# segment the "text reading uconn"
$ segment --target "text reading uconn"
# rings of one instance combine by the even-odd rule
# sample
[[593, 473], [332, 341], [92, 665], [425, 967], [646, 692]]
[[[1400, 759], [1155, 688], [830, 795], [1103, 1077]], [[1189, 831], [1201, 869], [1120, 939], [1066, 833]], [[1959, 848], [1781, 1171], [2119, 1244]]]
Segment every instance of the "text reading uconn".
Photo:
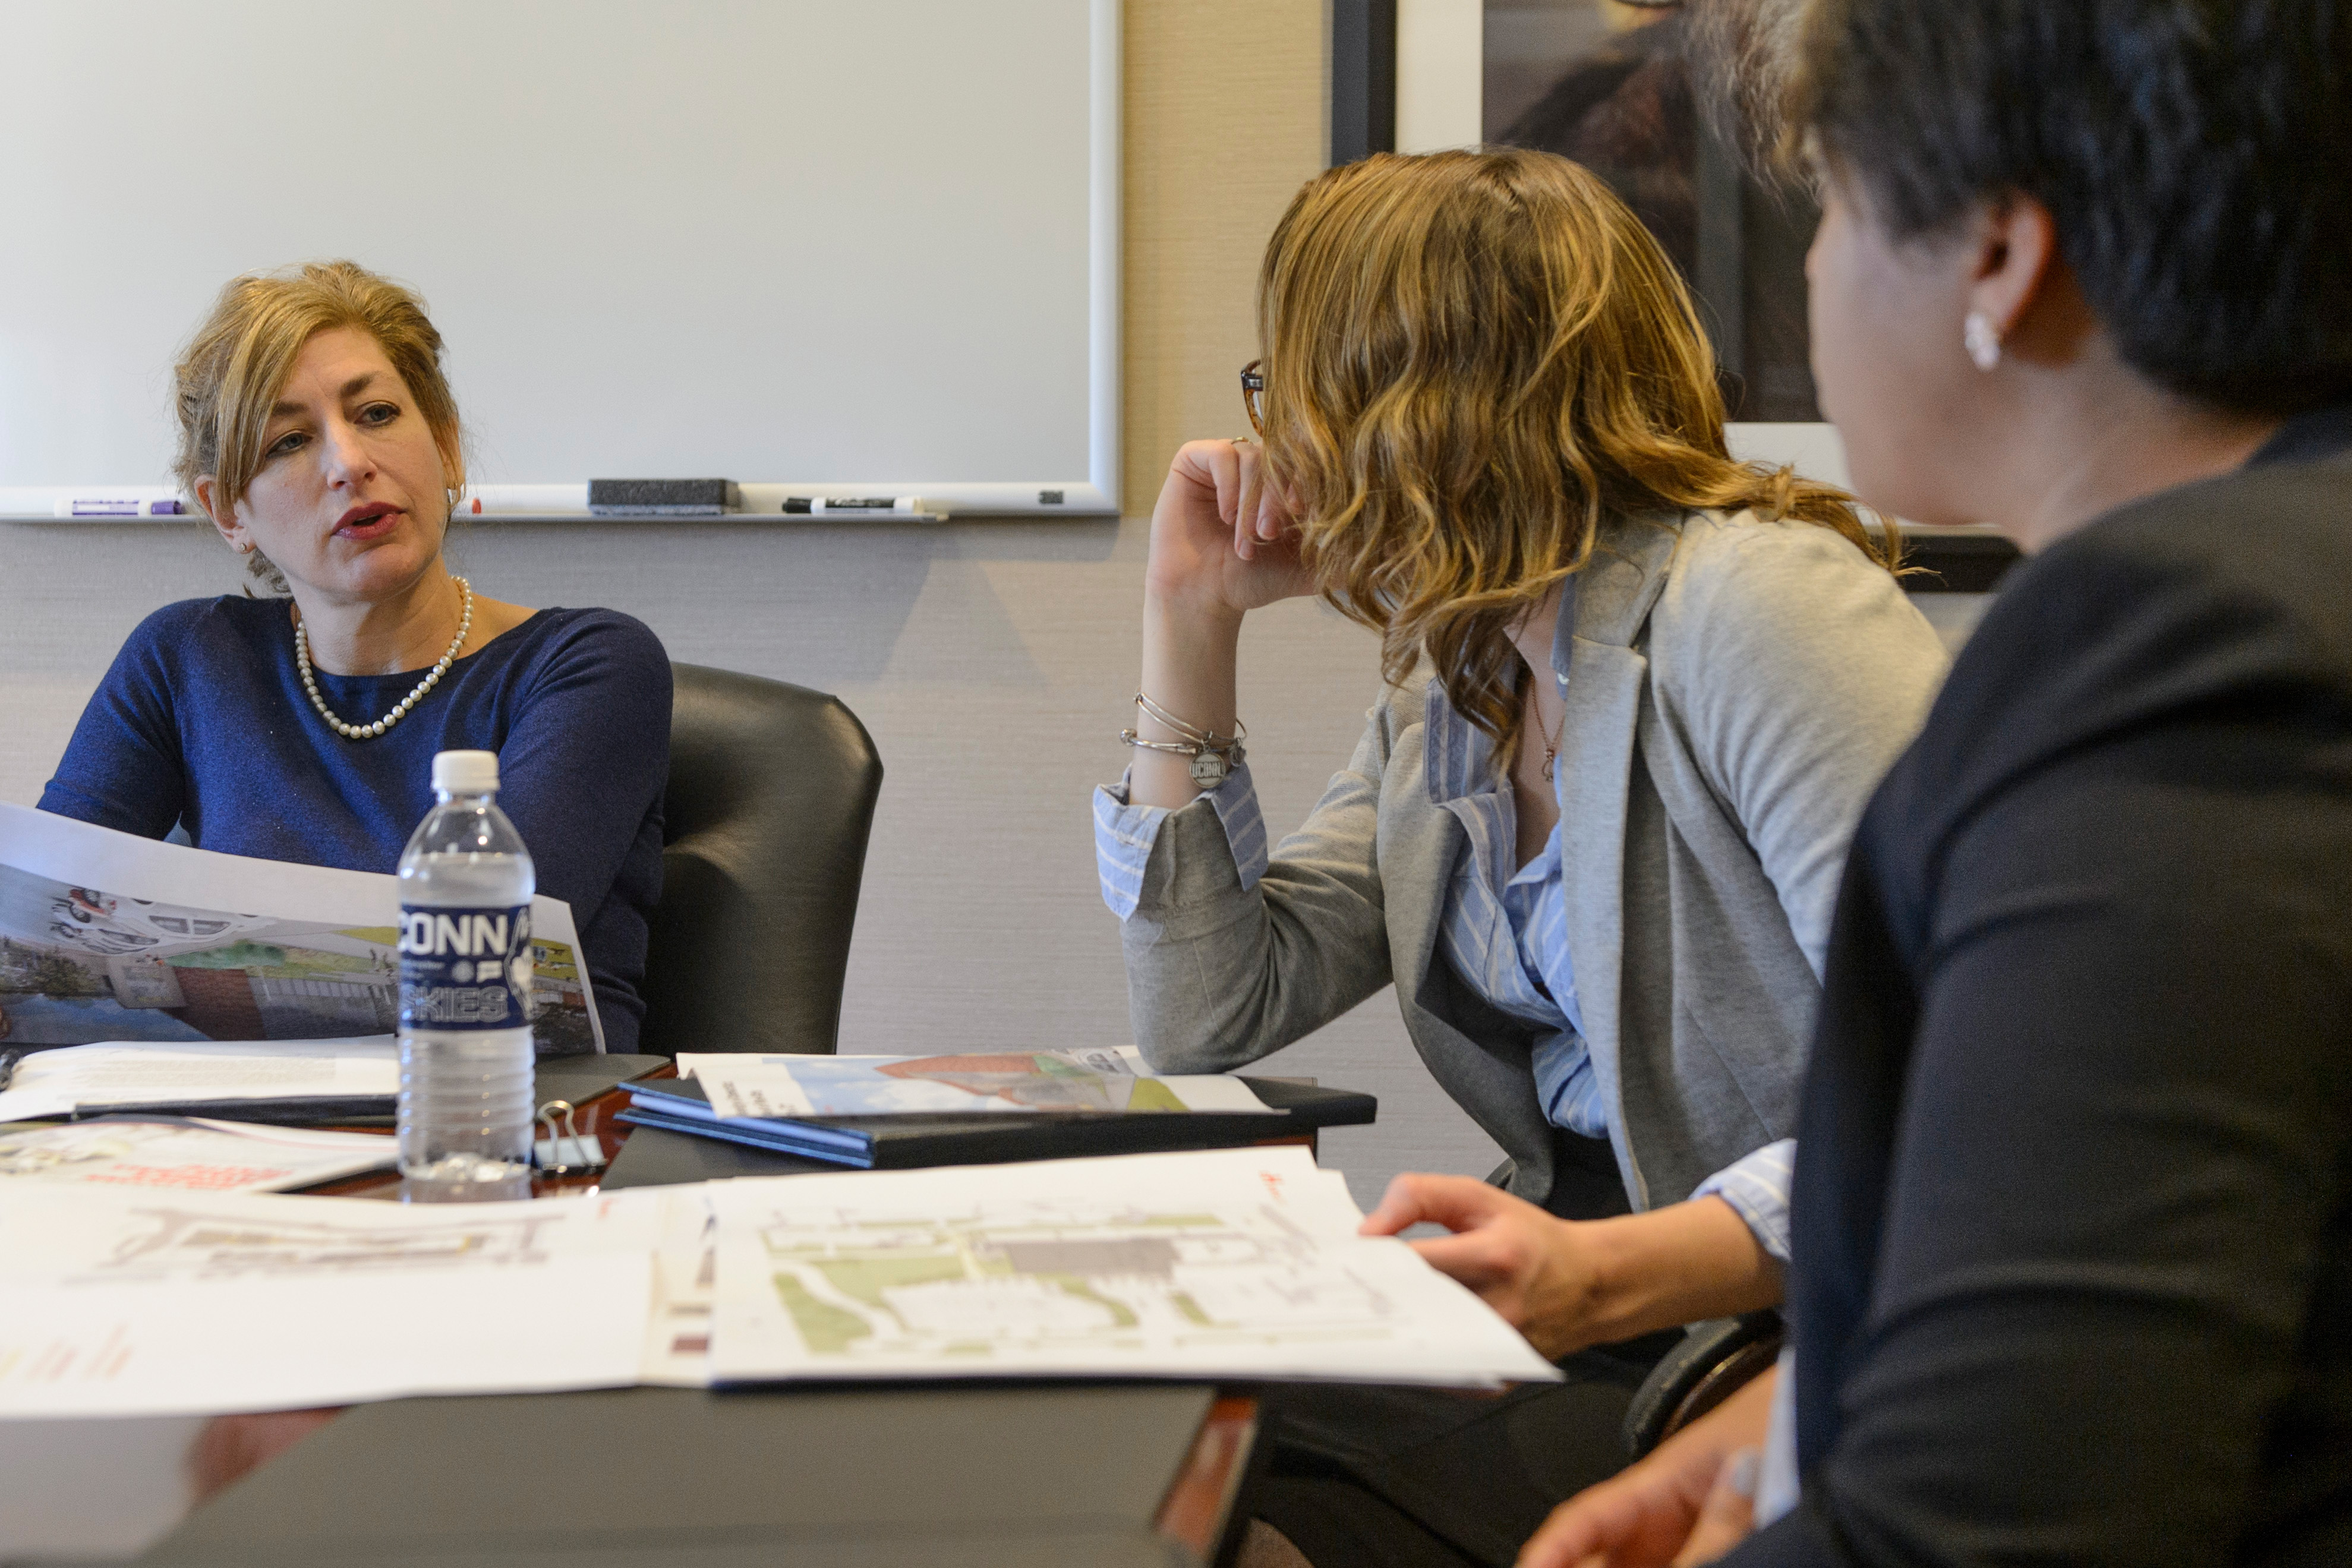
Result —
[[509, 952], [509, 920], [513, 923], [512, 934], [517, 947], [529, 937], [529, 915], [523, 910], [509, 914], [461, 913], [455, 915], [423, 910], [404, 911], [398, 946], [400, 954], [422, 956], [438, 956], [452, 954], [469, 957], [503, 956]]

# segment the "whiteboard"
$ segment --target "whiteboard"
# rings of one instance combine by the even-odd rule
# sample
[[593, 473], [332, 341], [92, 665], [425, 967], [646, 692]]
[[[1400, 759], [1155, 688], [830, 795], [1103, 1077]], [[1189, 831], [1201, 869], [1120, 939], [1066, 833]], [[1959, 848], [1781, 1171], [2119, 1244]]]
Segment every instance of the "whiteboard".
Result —
[[0, 258], [0, 511], [47, 511], [41, 498], [77, 487], [169, 485], [171, 361], [230, 277], [313, 258], [349, 257], [417, 288], [441, 329], [486, 509], [568, 510], [591, 477], [723, 476], [753, 485], [754, 504], [776, 510], [783, 495], [917, 495], [957, 511], [994, 510], [1114, 510], [1118, 486], [1118, 0], [405, 0], [391, 7], [331, 0], [0, 0], [14, 67], [0, 102], [0, 144], [9, 148], [8, 240]]

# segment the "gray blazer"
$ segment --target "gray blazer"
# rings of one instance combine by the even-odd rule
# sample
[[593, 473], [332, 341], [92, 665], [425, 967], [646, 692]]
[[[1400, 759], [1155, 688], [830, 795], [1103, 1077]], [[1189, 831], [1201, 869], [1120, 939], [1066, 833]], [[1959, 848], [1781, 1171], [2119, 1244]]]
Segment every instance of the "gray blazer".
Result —
[[[1708, 1175], [1790, 1132], [1843, 854], [1867, 797], [1922, 721], [1947, 664], [1940, 641], [1891, 578], [1831, 529], [1695, 512], [1677, 521], [1611, 521], [1564, 607], [1553, 661], [1570, 678], [1559, 765], [1566, 773], [1563, 848], [1570, 955], [1583, 1021], [1627, 1197], [1636, 1210], [1683, 1199]], [[1374, 706], [1361, 743], [1301, 829], [1277, 845], [1263, 880], [1245, 891], [1214, 807], [1202, 798], [1171, 814], [1151, 849], [1138, 909], [1122, 928], [1133, 1025], [1145, 1057], [1163, 1071], [1228, 1071], [1296, 1041], [1393, 981], [1411, 1039], [1437, 1080], [1512, 1157], [1511, 1190], [1540, 1205], [1553, 1187], [1552, 1134], [1534, 1092], [1529, 1027], [1488, 1007], [1434, 952], [1449, 882], [1467, 839], [1456, 817], [1432, 799], [1423, 745], [1426, 670]]]

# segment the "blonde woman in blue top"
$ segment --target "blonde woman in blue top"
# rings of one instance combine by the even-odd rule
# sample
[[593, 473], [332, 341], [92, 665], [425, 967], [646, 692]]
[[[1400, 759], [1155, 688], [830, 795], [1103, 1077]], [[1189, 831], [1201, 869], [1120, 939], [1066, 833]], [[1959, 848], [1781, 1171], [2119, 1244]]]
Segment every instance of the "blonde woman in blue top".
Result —
[[40, 808], [154, 839], [181, 827], [197, 847], [262, 858], [386, 873], [432, 803], [429, 761], [442, 748], [498, 752], [504, 806], [533, 852], [540, 891], [572, 905], [609, 1050], [631, 1051], [640, 1028], [648, 914], [661, 890], [661, 795], [667, 775], [671, 671], [660, 643], [641, 622], [609, 610], [530, 609], [492, 599], [449, 571], [443, 555], [454, 499], [465, 482], [462, 428], [441, 364], [442, 340], [414, 294], [347, 261], [232, 281], [177, 365], [180, 480], [223, 538], [274, 591], [180, 601], [156, 611], [133, 632], [86, 709]]

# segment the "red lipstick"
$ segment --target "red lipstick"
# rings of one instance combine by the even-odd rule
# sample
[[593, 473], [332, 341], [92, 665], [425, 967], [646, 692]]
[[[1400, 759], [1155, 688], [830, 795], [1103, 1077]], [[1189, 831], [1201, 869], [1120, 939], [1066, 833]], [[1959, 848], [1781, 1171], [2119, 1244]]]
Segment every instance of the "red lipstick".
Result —
[[352, 507], [341, 517], [334, 531], [336, 536], [357, 540], [371, 539], [390, 532], [401, 510], [386, 501]]

